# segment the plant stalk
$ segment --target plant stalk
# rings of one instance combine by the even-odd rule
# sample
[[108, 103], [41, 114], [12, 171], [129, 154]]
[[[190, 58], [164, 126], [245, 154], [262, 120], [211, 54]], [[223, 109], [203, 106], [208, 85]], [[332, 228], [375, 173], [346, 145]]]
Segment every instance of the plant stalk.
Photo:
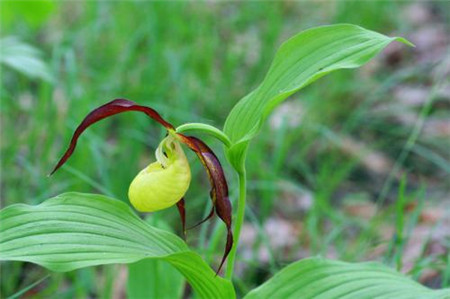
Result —
[[176, 133], [180, 133], [193, 130], [200, 131], [208, 134], [214, 137], [223, 143], [227, 148], [231, 146], [231, 142], [226, 134], [225, 134], [220, 130], [213, 126], [207, 124], [199, 123], [186, 123], [176, 128]]
[[244, 220], [245, 213], [246, 193], [246, 171], [244, 166], [241, 171], [238, 172], [239, 182], [239, 188], [238, 209], [234, 227], [234, 240], [233, 245], [228, 258], [226, 271], [225, 278], [231, 280], [233, 274], [236, 255], [237, 249], [239, 242], [240, 234], [241, 230]]

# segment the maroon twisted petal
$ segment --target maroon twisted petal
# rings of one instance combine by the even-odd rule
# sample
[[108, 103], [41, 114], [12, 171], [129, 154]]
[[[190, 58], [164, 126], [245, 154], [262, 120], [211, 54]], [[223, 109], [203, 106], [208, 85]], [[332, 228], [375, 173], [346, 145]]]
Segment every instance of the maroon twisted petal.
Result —
[[[219, 273], [232, 247], [233, 239], [231, 227], [232, 215], [232, 209], [228, 194], [228, 187], [223, 169], [218, 158], [210, 148], [201, 140], [195, 137], [183, 135], [178, 133], [178, 135], [183, 143], [184, 143], [194, 151], [201, 161], [207, 172], [212, 188], [210, 193], [215, 211], [221, 220], [226, 224], [227, 230], [227, 239], [223, 256], [219, 267], [216, 273]], [[201, 222], [203, 222], [212, 217], [213, 213], [209, 213], [211, 214]]]
[[133, 111], [139, 111], [144, 113], [164, 126], [165, 128], [174, 130], [174, 128], [171, 124], [167, 122], [153, 109], [149, 107], [138, 105], [131, 101], [124, 99], [116, 99], [112, 101], [99, 107], [92, 111], [88, 114], [77, 128], [72, 137], [70, 144], [68, 148], [53, 170], [50, 174], [51, 175], [61, 167], [70, 157], [73, 153], [76, 147], [78, 139], [83, 132], [90, 126], [95, 123], [101, 120], [110, 116], [124, 112]]

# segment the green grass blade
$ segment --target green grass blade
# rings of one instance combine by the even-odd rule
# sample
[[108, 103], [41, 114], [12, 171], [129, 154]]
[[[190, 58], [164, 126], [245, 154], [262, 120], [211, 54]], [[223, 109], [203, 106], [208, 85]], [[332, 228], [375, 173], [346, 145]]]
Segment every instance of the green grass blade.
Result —
[[355, 264], [317, 258], [309, 258], [294, 263], [283, 269], [262, 285], [248, 293], [245, 299], [288, 298], [342, 299], [381, 298], [450, 298], [450, 289], [434, 290], [427, 288], [395, 271], [383, 265], [376, 263], [359, 263]]
[[50, 275], [48, 274], [33, 283], [29, 285], [12, 295], [6, 298], [9, 299], [13, 299], [20, 298], [26, 294], [29, 291], [50, 277]]
[[364, 64], [376, 55], [392, 41], [399, 41], [409, 45], [413, 45], [405, 39], [396, 37], [391, 38], [355, 25], [345, 24], [339, 24], [313, 28], [302, 32], [283, 43], [278, 51], [270, 68], [265, 78], [259, 87], [239, 101], [229, 114], [225, 124], [224, 131], [229, 137], [234, 146], [228, 151], [228, 156], [235, 167], [239, 168], [245, 155], [241, 152], [246, 151], [246, 145], [258, 132], [264, 120], [276, 106], [292, 94], [330, 72], [340, 69], [356, 68]]
[[186, 278], [196, 293], [203, 298], [234, 298], [235, 294], [231, 282], [215, 275], [214, 271], [203, 261], [199, 255], [189, 249], [185, 243], [174, 234], [152, 227], [136, 216], [130, 208], [123, 202], [99, 195], [78, 193], [66, 193], [48, 200], [37, 206], [18, 204], [7, 207], [0, 212], [0, 260], [17, 261], [25, 261], [35, 263], [54, 271], [64, 272], [84, 267], [106, 264], [119, 263], [131, 263], [150, 258], [166, 261], [179, 270]]

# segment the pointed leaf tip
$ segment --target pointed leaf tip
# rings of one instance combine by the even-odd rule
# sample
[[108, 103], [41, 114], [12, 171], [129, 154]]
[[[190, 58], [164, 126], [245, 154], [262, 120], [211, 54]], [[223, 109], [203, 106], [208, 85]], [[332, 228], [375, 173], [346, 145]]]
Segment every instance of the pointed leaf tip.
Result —
[[260, 85], [254, 90], [245, 96], [236, 104], [227, 117], [224, 127], [224, 132], [230, 139], [231, 145], [227, 151], [227, 157], [236, 170], [240, 171], [245, 157], [249, 142], [256, 136], [261, 129], [264, 122], [277, 105], [298, 91], [327, 74], [340, 69], [350, 69], [360, 67], [372, 59], [389, 44], [395, 40], [411, 46], [410, 42], [403, 38], [397, 37], [392, 38], [370, 30], [365, 29], [359, 26], [348, 24], [336, 24], [311, 28], [296, 35], [284, 42], [278, 50], [268, 71]]

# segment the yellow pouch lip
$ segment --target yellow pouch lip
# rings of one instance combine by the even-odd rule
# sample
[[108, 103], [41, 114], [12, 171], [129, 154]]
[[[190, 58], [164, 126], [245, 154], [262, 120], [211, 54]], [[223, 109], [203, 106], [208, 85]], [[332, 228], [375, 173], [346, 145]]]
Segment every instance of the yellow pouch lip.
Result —
[[156, 162], [151, 163], [138, 174], [131, 183], [128, 194], [131, 203], [138, 211], [145, 212], [151, 212], [164, 209], [174, 205], [182, 198], [189, 188], [191, 177], [190, 167], [188, 161], [180, 144], [171, 134], [162, 140], [155, 152]]

